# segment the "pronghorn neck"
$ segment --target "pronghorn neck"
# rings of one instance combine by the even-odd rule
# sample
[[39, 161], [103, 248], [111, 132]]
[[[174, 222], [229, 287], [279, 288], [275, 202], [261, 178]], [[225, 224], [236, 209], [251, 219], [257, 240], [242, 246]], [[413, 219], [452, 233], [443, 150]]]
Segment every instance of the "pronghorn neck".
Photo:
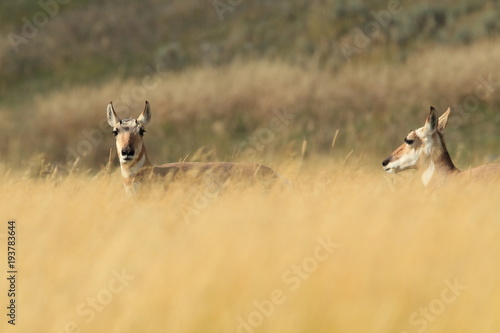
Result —
[[421, 177], [424, 186], [428, 186], [431, 182], [435, 183], [437, 179], [438, 180], [442, 180], [459, 171], [454, 165], [448, 152], [443, 138], [442, 133], [437, 132], [433, 142], [434, 147], [430, 151], [430, 155], [425, 159], [425, 163], [421, 168], [422, 172]]
[[143, 142], [140, 154], [130, 163], [121, 163], [121, 172], [126, 181], [132, 181], [136, 178], [141, 175], [141, 171], [142, 171], [146, 168], [151, 167], [152, 165], [148, 157], [146, 149]]

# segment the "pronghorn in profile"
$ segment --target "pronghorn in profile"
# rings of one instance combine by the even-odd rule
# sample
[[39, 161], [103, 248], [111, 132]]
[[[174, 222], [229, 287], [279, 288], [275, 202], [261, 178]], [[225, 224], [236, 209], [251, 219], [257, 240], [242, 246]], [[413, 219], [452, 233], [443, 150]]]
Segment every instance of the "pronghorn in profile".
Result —
[[107, 107], [107, 118], [109, 125], [113, 128], [113, 132], [116, 138], [116, 142], [117, 152], [121, 167], [121, 172], [124, 179], [124, 183], [127, 193], [134, 193], [136, 189], [136, 185], [145, 179], [157, 176], [166, 177], [173, 179], [179, 176], [188, 174], [193, 177], [202, 177], [208, 175], [212, 181], [221, 184], [225, 183], [229, 178], [246, 179], [251, 180], [258, 179], [264, 181], [274, 180], [281, 177], [277, 172], [266, 166], [257, 164], [245, 163], [219, 162], [208, 163], [194, 162], [185, 162], [169, 163], [158, 166], [153, 166], [148, 157], [143, 139], [144, 133], [146, 132], [145, 127], [151, 120], [151, 109], [150, 104], [146, 101], [144, 110], [137, 119], [125, 119], [121, 120], [115, 112], [111, 101]]
[[452, 179], [491, 180], [496, 179], [500, 179], [500, 164], [489, 164], [463, 171], [461, 171], [455, 167], [446, 148], [443, 135], [444, 130], [447, 124], [450, 112], [450, 108], [439, 118], [436, 110], [432, 105], [424, 126], [416, 130], [411, 131], [405, 138], [403, 144], [399, 147], [386, 159], [382, 163], [384, 170], [388, 173], [395, 173], [409, 169], [416, 169], [420, 171], [422, 183], [426, 186], [439, 186]]

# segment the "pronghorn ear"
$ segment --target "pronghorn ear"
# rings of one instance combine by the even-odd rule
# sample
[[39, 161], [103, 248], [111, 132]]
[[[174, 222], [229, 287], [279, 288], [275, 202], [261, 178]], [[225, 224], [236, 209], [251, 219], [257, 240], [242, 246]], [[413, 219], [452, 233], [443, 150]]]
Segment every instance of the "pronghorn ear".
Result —
[[150, 105], [148, 101], [146, 101], [145, 104], [145, 109], [137, 119], [137, 121], [141, 123], [144, 126], [148, 124], [150, 122], [151, 118], [151, 109]]
[[120, 119], [116, 114], [113, 107], [112, 102], [110, 102], [107, 107], [107, 117], [108, 123], [111, 127], [115, 127], [116, 125], [116, 124], [120, 122]]
[[438, 123], [437, 111], [436, 110], [432, 105], [430, 108], [430, 112], [426, 120], [426, 122], [424, 126], [424, 130], [427, 135], [431, 135], [432, 134], [436, 131]]
[[439, 132], [443, 132], [447, 125], [448, 121], [448, 117], [451, 111], [451, 109], [452, 108], [448, 107], [447, 111], [442, 115], [439, 117], [438, 124], [438, 130]]

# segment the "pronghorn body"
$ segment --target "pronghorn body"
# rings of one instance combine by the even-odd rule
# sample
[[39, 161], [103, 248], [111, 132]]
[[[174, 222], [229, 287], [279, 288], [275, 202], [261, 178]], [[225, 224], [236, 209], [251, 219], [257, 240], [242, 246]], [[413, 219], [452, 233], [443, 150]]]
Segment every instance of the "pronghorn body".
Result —
[[272, 169], [263, 165], [248, 163], [216, 162], [211, 163], [193, 162], [183, 162], [171, 163], [155, 166], [150, 162], [143, 139], [145, 127], [151, 119], [151, 109], [149, 104], [146, 100], [145, 109], [137, 119], [126, 119], [122, 120], [116, 115], [111, 101], [107, 108], [108, 123], [113, 129], [116, 139], [117, 151], [125, 187], [128, 193], [134, 193], [137, 184], [155, 177], [162, 177], [172, 180], [187, 177], [194, 180], [207, 179], [218, 184], [223, 184], [231, 178], [242, 179], [252, 181], [256, 179], [265, 181], [278, 179], [280, 175]]
[[448, 117], [450, 113], [450, 108], [438, 119], [436, 109], [431, 106], [431, 110], [427, 118], [424, 126], [416, 130], [410, 132], [406, 137], [403, 144], [399, 147], [386, 159], [382, 163], [384, 170], [388, 173], [395, 173], [409, 169], [417, 169], [421, 174], [421, 179], [425, 186], [439, 186], [451, 180], [478, 180], [487, 181], [500, 179], [500, 164], [489, 164], [463, 171], [461, 171], [455, 167], [447, 150], [444, 140], [443, 133], [448, 121]]

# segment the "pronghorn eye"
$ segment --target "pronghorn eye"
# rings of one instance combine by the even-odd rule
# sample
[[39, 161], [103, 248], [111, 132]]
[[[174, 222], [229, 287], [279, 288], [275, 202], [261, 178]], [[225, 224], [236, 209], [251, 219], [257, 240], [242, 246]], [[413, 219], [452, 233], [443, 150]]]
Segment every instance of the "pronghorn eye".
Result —
[[139, 133], [142, 137], [146, 131], [146, 130], [142, 128], [139, 130]]
[[404, 138], [406, 139], [404, 139], [405, 143], [409, 144], [407, 145], [412, 145], [413, 144], [415, 140], [411, 139]]
[[111, 132], [116, 136], [118, 135], [118, 129], [117, 131], [116, 129]]

